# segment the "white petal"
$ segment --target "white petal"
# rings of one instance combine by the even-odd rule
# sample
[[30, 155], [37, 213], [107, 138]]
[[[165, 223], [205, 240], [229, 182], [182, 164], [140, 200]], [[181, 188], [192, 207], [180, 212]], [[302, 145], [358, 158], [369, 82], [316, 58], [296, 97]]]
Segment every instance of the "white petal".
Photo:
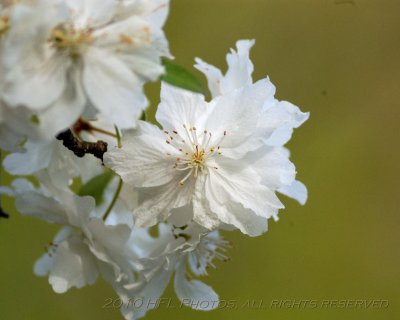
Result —
[[[214, 186], [210, 181], [206, 188], [206, 195], [212, 213], [216, 214], [221, 223], [233, 226], [238, 229], [243, 233], [253, 237], [258, 236], [267, 231], [267, 221], [268, 217], [263, 217], [258, 215], [253, 211], [244, 207], [242, 204], [226, 199], [227, 196], [223, 197], [223, 193], [218, 192], [218, 188]], [[278, 209], [270, 207], [268, 212], [270, 216], [275, 217]]]
[[53, 198], [42, 195], [36, 191], [30, 191], [23, 193], [16, 196], [16, 207], [18, 211], [22, 214], [39, 218], [51, 223], [64, 224], [68, 224], [68, 214], [65, 209], [64, 206]]
[[268, 95], [266, 88], [267, 84], [266, 80], [262, 80], [253, 85], [242, 88], [214, 99], [215, 104], [207, 119], [207, 128], [213, 135], [215, 144], [219, 143], [216, 140], [221, 138], [226, 131], [226, 136], [220, 144], [222, 153], [226, 156], [235, 158], [239, 158], [248, 152], [254, 150], [262, 145], [263, 133], [259, 127], [260, 116], [263, 109], [264, 102]]
[[72, 237], [67, 240], [59, 244], [54, 259], [54, 264], [49, 277], [49, 282], [52, 286], [54, 291], [57, 293], [63, 293], [67, 291], [72, 287], [81, 288], [88, 284], [92, 284], [96, 281], [98, 274], [96, 263], [96, 261], [86, 245], [77, 237]]
[[31, 182], [24, 178], [19, 178], [21, 179], [16, 179], [12, 182], [12, 186], [17, 193], [22, 193], [31, 191], [35, 191], [35, 187], [34, 186]]
[[12, 131], [8, 125], [8, 123], [6, 124], [0, 123], [0, 148], [4, 150], [10, 151], [14, 151], [19, 148], [18, 147], [18, 146], [22, 141], [23, 140], [20, 134], [17, 133]]
[[67, 72], [70, 66], [69, 61], [62, 56], [54, 54], [48, 58], [36, 59], [31, 55], [28, 56], [17, 65], [8, 76], [3, 95], [8, 104], [14, 106], [24, 105], [32, 109], [38, 110], [43, 109], [49, 106], [61, 96], [65, 88], [67, 79]]
[[164, 25], [166, 21], [169, 11], [169, 0], [154, 0], [150, 1], [145, 2], [147, 6], [145, 12], [146, 13], [147, 13], [145, 16], [150, 22], [154, 29], [155, 28], [162, 28]]
[[85, 89], [91, 101], [96, 108], [101, 113], [108, 118], [110, 122], [115, 124], [123, 129], [135, 127], [138, 119], [147, 105], [147, 100], [142, 89], [142, 85], [126, 65], [113, 54], [103, 50], [91, 48], [85, 56], [84, 72], [83, 76]]
[[42, 112], [38, 114], [39, 121], [39, 125], [42, 136], [46, 138], [53, 137], [59, 132], [64, 130], [74, 124], [82, 114], [86, 103], [86, 98], [82, 88], [81, 73], [78, 69], [74, 69], [67, 73], [68, 82], [64, 91], [60, 98], [52, 104], [53, 105]]
[[160, 269], [150, 281], [141, 286], [139, 290], [132, 290], [128, 293], [133, 302], [136, 297], [142, 303], [138, 303], [136, 307], [134, 303], [125, 303], [121, 309], [122, 313], [127, 320], [133, 320], [138, 319], [144, 316], [149, 310], [153, 309], [157, 306], [157, 302], [165, 290], [171, 278], [172, 272], [165, 270], [161, 267]]
[[291, 185], [285, 186], [279, 189], [278, 191], [283, 194], [298, 201], [303, 206], [306, 202], [308, 197], [308, 193], [307, 189], [305, 185], [299, 181], [295, 180]]
[[174, 154], [174, 149], [165, 142], [166, 135], [154, 125], [140, 121], [140, 125], [139, 135], [133, 137], [129, 135], [122, 140], [123, 148], [115, 148], [107, 152], [104, 156], [104, 161], [106, 165], [119, 174], [125, 183], [139, 187], [149, 187], [161, 185], [171, 181], [176, 174], [176, 170], [173, 167], [176, 160], [176, 156], [167, 156], [168, 153]]
[[192, 201], [193, 207], [193, 220], [200, 225], [210, 230], [216, 229], [220, 225], [220, 221], [217, 216], [210, 207], [209, 203], [209, 199], [206, 198], [204, 190], [206, 189], [205, 185], [207, 178], [203, 175], [197, 178], [195, 189]]
[[236, 44], [237, 48], [237, 52], [233, 50], [227, 56], [228, 70], [225, 76], [223, 76], [220, 70], [215, 67], [204, 62], [201, 59], [197, 58], [195, 67], [199, 70], [204, 73], [208, 81], [208, 85], [213, 97], [228, 93], [232, 91], [243, 87], [252, 84], [252, 73], [254, 69], [253, 65], [249, 57], [250, 50], [256, 41], [253, 40], [239, 40]]
[[182, 304], [190, 307], [196, 310], [207, 311], [213, 310], [218, 307], [219, 302], [219, 298], [217, 294], [211, 287], [198, 280], [187, 280], [185, 272], [185, 266], [183, 262], [178, 267], [176, 273], [174, 283], [175, 290], [178, 298], [182, 303]]
[[193, 183], [186, 183], [183, 187], [179, 183], [182, 177], [178, 177], [172, 181], [160, 187], [148, 188], [140, 189], [139, 198], [142, 204], [134, 211], [135, 221], [135, 227], [149, 227], [154, 225], [160, 221], [164, 221], [170, 214], [172, 209], [182, 207], [186, 205], [190, 202], [193, 191]]
[[203, 95], [195, 93], [169, 85], [163, 82], [161, 89], [161, 102], [157, 109], [156, 118], [158, 122], [162, 125], [165, 130], [171, 130], [183, 131], [183, 125], [185, 125], [189, 128], [196, 126], [199, 131], [203, 130], [201, 123], [207, 111], [207, 104], [204, 99]]
[[261, 179], [262, 184], [273, 190], [278, 189], [286, 185], [290, 185], [295, 179], [296, 171], [294, 164], [289, 159], [289, 155], [286, 149], [282, 148], [273, 148], [265, 147], [246, 155], [246, 159], [254, 170], [256, 170]]
[[34, 274], [40, 277], [44, 277], [48, 275], [53, 267], [54, 260], [52, 255], [51, 257], [48, 253], [44, 253], [35, 263], [34, 268]]
[[240, 203], [246, 208], [253, 210], [258, 216], [271, 217], [271, 208], [279, 209], [284, 207], [273, 191], [261, 184], [261, 180], [257, 173], [250, 167], [240, 168], [240, 164], [236, 161], [225, 158], [219, 158], [217, 166], [219, 170], [210, 170], [209, 177], [209, 182], [206, 186], [206, 191], [212, 192], [212, 188], [207, 188], [212, 185], [216, 193], [221, 197], [221, 194], [225, 194], [232, 201]]
[[199, 58], [195, 58], [196, 63], [194, 67], [203, 73], [206, 77], [208, 82], [208, 86], [210, 91], [212, 95], [213, 98], [222, 94], [221, 89], [221, 82], [223, 78], [221, 71], [217, 68], [211, 65], [206, 63]]
[[127, 244], [131, 234], [131, 229], [126, 225], [118, 225], [114, 226], [106, 225], [102, 219], [92, 218], [87, 225], [89, 231], [87, 236], [90, 240], [90, 244], [89, 246], [91, 251], [98, 259], [111, 265], [114, 269], [115, 277], [121, 279], [122, 275], [130, 273], [130, 267]]
[[53, 241], [53, 246], [48, 249], [49, 251], [40, 257], [35, 263], [34, 267], [34, 271], [35, 275], [42, 277], [46, 276], [50, 273], [54, 266], [54, 259], [57, 252], [57, 246], [62, 242], [71, 236], [73, 232], [72, 228], [68, 227], [63, 227], [56, 235]]
[[309, 117], [309, 113], [302, 113], [298, 107], [288, 102], [284, 101], [279, 102], [275, 101], [271, 107], [270, 103], [266, 103], [267, 110], [263, 117], [264, 121], [264, 126], [269, 128], [272, 132], [270, 136], [266, 136], [265, 143], [271, 146], [282, 146], [287, 143], [290, 139], [292, 135], [294, 128], [297, 128], [305, 122]]
[[161, 74], [165, 71], [161, 63], [160, 56], [169, 56], [168, 43], [162, 30], [153, 27], [151, 23], [147, 20], [148, 16], [144, 16], [132, 15], [118, 22], [111, 24], [104, 28], [95, 32], [96, 43], [99, 47], [111, 49], [132, 71], [144, 81], [154, 81], [158, 79]]
[[227, 93], [231, 91], [242, 87], [248, 85], [252, 83], [252, 78], [251, 76], [254, 69], [253, 65], [249, 57], [250, 48], [251, 49], [255, 42], [254, 40], [241, 40], [236, 43], [237, 49], [237, 53], [233, 50], [227, 56], [228, 70], [223, 81], [222, 80], [221, 89], [222, 93]]
[[[237, 228], [243, 233], [253, 237], [259, 236], [268, 231], [268, 219], [257, 215], [252, 211], [245, 208], [240, 204], [231, 202], [225, 204], [223, 208], [225, 211], [225, 215], [221, 215], [221, 219], [224, 223], [235, 226]], [[277, 210], [273, 215], [273, 216], [277, 216]]]
[[76, 195], [71, 192], [59, 190], [57, 196], [61, 200], [59, 201], [67, 206], [68, 221], [70, 225], [80, 228], [86, 227], [90, 214], [94, 211], [95, 205], [95, 201], [93, 197], [87, 196], [81, 197]]
[[[93, 197], [87, 196], [82, 197], [75, 194], [69, 190], [61, 189], [53, 184], [53, 182], [47, 171], [42, 171], [36, 174], [37, 179], [41, 182], [42, 186], [43, 192], [47, 191], [46, 194], [50, 193], [50, 196], [45, 196], [36, 191], [38, 201], [33, 202], [31, 203], [36, 205], [29, 209], [29, 200], [21, 200], [21, 203], [24, 204], [24, 214], [37, 215], [41, 216], [37, 212], [41, 211], [58, 216], [67, 217], [67, 222], [63, 222], [62, 224], [66, 224], [80, 228], [85, 227], [88, 221], [90, 214], [94, 211], [95, 205], [95, 201]], [[42, 209], [42, 206], [46, 206], [45, 199], [49, 202], [48, 210]], [[32, 198], [31, 192], [27, 192], [27, 194]], [[42, 200], [40, 202], [40, 195]], [[25, 194], [20, 195], [24, 196]]]
[[74, 19], [74, 23], [75, 27], [80, 28], [91, 27], [93, 28], [101, 26], [109, 22], [112, 18], [114, 14], [116, 9], [117, 1], [113, 0], [87, 0], [83, 1], [79, 0], [67, 0], [67, 5], [74, 11], [72, 11], [75, 16]]
[[35, 141], [28, 141], [24, 147], [27, 150], [23, 153], [14, 153], [7, 156], [3, 162], [5, 169], [10, 173], [14, 175], [29, 175], [42, 169], [46, 168], [49, 164], [56, 146], [58, 145], [52, 141], [51, 142], [43, 141], [33, 142]]
[[171, 215], [168, 219], [168, 223], [169, 223], [177, 227], [183, 227], [189, 224], [190, 222], [193, 218], [193, 210], [191, 205], [186, 205], [186, 206], [174, 209], [171, 211]]

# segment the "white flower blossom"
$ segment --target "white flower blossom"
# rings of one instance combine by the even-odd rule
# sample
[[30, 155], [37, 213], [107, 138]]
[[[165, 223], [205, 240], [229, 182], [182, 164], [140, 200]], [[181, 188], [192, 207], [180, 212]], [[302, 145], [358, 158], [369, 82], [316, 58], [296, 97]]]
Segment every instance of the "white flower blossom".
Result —
[[265, 102], [273, 99], [269, 80], [262, 80], [217, 97], [208, 103], [203, 96], [163, 84], [160, 103], [156, 116], [164, 130], [147, 123], [141, 123], [135, 136], [125, 137], [122, 149], [115, 149], [105, 154], [105, 163], [119, 174], [125, 182], [139, 188], [141, 193], [141, 205], [134, 211], [136, 226], [150, 226], [166, 218], [177, 208], [192, 204], [193, 208], [193, 220], [211, 230], [217, 228], [222, 223], [234, 226], [247, 234], [254, 236], [266, 231], [268, 218], [277, 217], [278, 211], [283, 205], [274, 192], [295, 182], [295, 166], [288, 160], [288, 155], [283, 149], [270, 146], [268, 142], [281, 123], [275, 112], [269, 113], [270, 108]]
[[[218, 308], [219, 300], [218, 294], [209, 286], [200, 281], [192, 278], [207, 275], [207, 268], [215, 268], [215, 260], [228, 261], [225, 250], [230, 246], [229, 242], [221, 238], [218, 232], [207, 233], [207, 230], [194, 223], [180, 228], [161, 223], [158, 227], [158, 235], [155, 239], [146, 229], [136, 229], [132, 244], [136, 249], [142, 268], [139, 280], [131, 284], [119, 285], [115, 289], [123, 302], [121, 310], [127, 320], [132, 320], [141, 318], [150, 310], [156, 307], [156, 302], [161, 296], [174, 274], [174, 288], [178, 298], [182, 304], [197, 310], [208, 311]], [[136, 305], [131, 302], [137, 299], [141, 299], [141, 305]]]
[[[67, 186], [70, 180], [78, 176], [80, 176], [83, 183], [104, 171], [101, 161], [90, 154], [86, 154], [83, 158], [76, 157], [73, 152], [67, 149], [62, 142], [55, 139], [50, 140], [32, 139], [29, 137], [24, 144], [17, 150], [6, 157], [3, 162], [4, 169], [13, 175], [31, 175], [46, 170], [53, 184], [59, 187]], [[111, 124], [102, 119], [95, 121], [87, 121], [80, 119], [71, 129], [75, 136], [79, 139], [90, 142], [95, 142], [99, 140], [105, 141], [109, 147], [117, 146], [117, 139], [114, 133], [115, 129]], [[13, 108], [9, 111], [14, 112]], [[11, 131], [5, 130], [6, 133]]]
[[49, 282], [56, 293], [64, 293], [72, 287], [80, 288], [88, 284], [93, 284], [102, 270], [107, 270], [109, 280], [109, 273], [113, 274], [113, 282], [133, 280], [133, 275], [135, 256], [133, 252], [129, 247], [129, 241], [132, 231], [129, 225], [123, 223], [111, 224], [98, 217], [95, 208], [94, 198], [90, 197], [81, 197], [52, 185], [48, 176], [41, 174], [41, 180], [42, 184], [40, 189], [36, 189], [25, 180], [16, 181], [14, 185], [17, 208], [22, 214], [42, 219], [48, 222], [62, 225], [63, 227], [48, 247], [47, 252], [36, 262], [34, 270], [38, 276], [49, 276]]
[[[25, 106], [37, 114], [41, 134], [49, 137], [72, 125], [82, 115], [92, 116], [99, 114], [106, 116], [108, 120], [122, 128], [134, 127], [143, 110], [148, 104], [142, 89], [144, 82], [158, 79], [164, 70], [160, 63], [160, 56], [169, 55], [168, 48], [162, 29], [168, 7], [168, 1], [146, 1], [147, 5], [142, 5], [140, 0], [129, 4], [131, 14], [121, 15], [121, 6], [124, 2], [117, 0], [91, 0], [79, 1], [73, 0], [57, 1], [39, 0], [29, 6], [17, 4], [20, 19], [11, 16], [7, 40], [2, 49], [2, 63], [6, 71], [2, 92], [3, 98], [10, 107]], [[160, 21], [154, 18], [159, 17]]]

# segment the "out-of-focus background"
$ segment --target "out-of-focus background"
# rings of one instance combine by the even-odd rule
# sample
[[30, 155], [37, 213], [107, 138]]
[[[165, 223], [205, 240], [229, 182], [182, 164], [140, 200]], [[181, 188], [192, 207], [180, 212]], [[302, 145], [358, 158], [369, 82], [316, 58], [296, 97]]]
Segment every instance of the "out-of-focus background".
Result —
[[[171, 11], [166, 30], [176, 62], [192, 69], [193, 59], [197, 56], [225, 70], [225, 55], [238, 39], [253, 38], [257, 41], [251, 55], [255, 65], [255, 79], [268, 75], [276, 86], [278, 98], [290, 101], [312, 114], [310, 120], [296, 132], [289, 146], [300, 178], [309, 188], [309, 202], [303, 207], [289, 199], [283, 199], [287, 206], [281, 213], [279, 223], [271, 222], [269, 232], [259, 238], [249, 238], [238, 233], [224, 234], [234, 244], [229, 253], [231, 262], [217, 263], [218, 268], [203, 280], [214, 288], [223, 300], [236, 300], [237, 310], [225, 308], [209, 313], [163, 307], [148, 314], [147, 319], [364, 319], [400, 319], [400, 205], [399, 201], [400, 155], [400, 87], [400, 0], [200, 0], [172, 0]], [[6, 199], [5, 208], [11, 212], [11, 220], [0, 220], [0, 318], [6, 320], [41, 320], [122, 319], [118, 310], [103, 308], [107, 298], [116, 298], [113, 290], [101, 280], [94, 286], [60, 295], [53, 293], [46, 279], [35, 277], [32, 272], [33, 263], [44, 251], [44, 246], [51, 241], [57, 228], [46, 223], [18, 215]], [[362, 306], [335, 307], [335, 300], [387, 301], [382, 308]], [[153, 105], [157, 104], [158, 84], [148, 88]], [[318, 307], [303, 307], [295, 304], [308, 300], [317, 300]], [[178, 303], [170, 287], [164, 296]], [[334, 301], [328, 306], [320, 307], [323, 300]], [[277, 307], [276, 300], [284, 302]]]

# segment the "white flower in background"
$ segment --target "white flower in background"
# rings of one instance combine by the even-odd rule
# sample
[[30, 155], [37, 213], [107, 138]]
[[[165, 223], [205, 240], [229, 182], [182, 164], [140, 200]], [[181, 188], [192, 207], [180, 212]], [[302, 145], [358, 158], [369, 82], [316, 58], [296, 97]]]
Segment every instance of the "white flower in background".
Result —
[[[227, 261], [228, 259], [225, 254], [226, 249], [230, 246], [228, 241], [222, 239], [217, 231], [207, 234], [207, 230], [193, 223], [187, 226], [178, 228], [162, 223], [158, 225], [159, 234], [157, 238], [151, 237], [146, 229], [138, 229], [134, 231], [135, 235], [132, 239], [132, 245], [136, 248], [136, 252], [144, 268], [140, 271], [141, 278], [133, 284], [127, 284], [115, 288], [123, 303], [121, 310], [127, 320], [131, 320], [141, 318], [150, 310], [156, 307], [158, 301], [174, 274], [174, 288], [177, 295], [182, 304], [197, 310], [209, 311], [218, 307], [219, 301], [218, 295], [212, 288], [200, 281], [192, 278], [207, 275], [207, 268], [215, 268], [215, 260]], [[136, 299], [142, 299], [143, 303], [139, 306], [132, 303]]]
[[0, 5], [0, 37], [1, 37], [6, 33], [9, 28], [10, 23], [9, 21], [9, 17], [6, 6], [4, 6], [1, 2]]
[[[15, 152], [10, 154], [4, 159], [3, 164], [4, 168], [12, 175], [32, 175], [42, 170], [46, 170], [53, 184], [59, 187], [65, 187], [75, 177], [80, 176], [83, 183], [104, 171], [104, 167], [99, 159], [90, 154], [86, 154], [83, 158], [76, 157], [73, 152], [64, 147], [62, 142], [55, 139], [49, 140], [41, 140], [28, 138], [24, 145]], [[84, 141], [93, 142], [100, 140], [105, 141], [109, 147], [117, 146], [117, 139], [115, 133], [115, 128], [111, 124], [104, 120], [93, 121], [93, 122], [80, 119], [71, 130], [75, 136]], [[10, 130], [4, 130], [5, 133], [10, 133]], [[10, 112], [16, 112], [11, 108]]]
[[[80, 1], [70, 0], [51, 2], [39, 0], [29, 7], [17, 3], [18, 11], [24, 13], [23, 21], [20, 19], [13, 23], [14, 16], [10, 18], [11, 24], [7, 41], [2, 48], [2, 62], [6, 71], [2, 94], [4, 99], [9, 106], [15, 107], [23, 105], [31, 109], [38, 117], [40, 129], [44, 135], [50, 136], [72, 125], [82, 115], [91, 115], [102, 114], [111, 122], [122, 128], [134, 127], [143, 110], [148, 104], [142, 89], [144, 82], [157, 79], [164, 71], [160, 63], [160, 56], [169, 55], [168, 48], [162, 29], [168, 7], [168, 1], [161, 6], [150, 6], [153, 2], [159, 5], [159, 1], [148, 1], [144, 7], [139, 0], [131, 3], [131, 14], [121, 15], [121, 0], [90, 0]], [[157, 14], [158, 9], [166, 14]], [[141, 10], [148, 7], [152, 11]], [[161, 21], [157, 21], [154, 17], [160, 17]]]
[[[18, 107], [18, 111], [8, 108], [2, 98], [1, 91], [0, 92], [0, 148], [5, 150], [14, 151], [18, 149], [18, 145], [22, 142], [23, 138], [27, 133], [29, 125], [25, 125], [25, 121], [28, 122], [30, 117], [29, 112]], [[7, 39], [8, 32], [10, 28], [10, 20], [12, 12], [12, 8], [10, 1], [2, 1], [0, 4], [0, 57], [2, 54], [2, 49]], [[5, 72], [1, 63], [0, 64], [0, 89], [4, 80], [4, 76]]]
[[0, 149], [8, 150], [12, 150], [16, 149], [16, 146], [22, 141], [22, 137], [18, 134], [12, 130], [8, 124], [7, 114], [9, 111], [5, 104], [0, 100]]
[[16, 180], [14, 185], [17, 208], [22, 214], [42, 219], [50, 223], [60, 224], [64, 226], [48, 247], [48, 251], [35, 264], [35, 273], [40, 276], [49, 276], [49, 282], [56, 293], [64, 293], [72, 287], [80, 288], [88, 284], [94, 284], [100, 272], [107, 270], [108, 281], [112, 272], [114, 281], [132, 281], [135, 256], [128, 244], [131, 236], [131, 228], [126, 224], [110, 224], [97, 216], [93, 197], [80, 197], [68, 191], [59, 189], [51, 184], [48, 177], [41, 175], [41, 189], [35, 189], [27, 180]]
[[157, 121], [162, 125], [163, 131], [153, 125], [141, 122], [135, 136], [125, 136], [122, 149], [114, 149], [105, 154], [105, 163], [122, 177], [125, 182], [139, 188], [141, 195], [139, 207], [134, 211], [136, 226], [150, 226], [169, 217], [175, 210], [189, 204], [193, 207], [193, 221], [211, 230], [219, 227], [221, 223], [233, 226], [245, 233], [254, 236], [266, 231], [268, 218], [277, 217], [278, 211], [283, 205], [274, 192], [295, 182], [295, 168], [282, 148], [272, 147], [268, 142], [275, 131], [280, 129], [281, 120], [276, 113], [270, 113], [267, 101], [274, 100], [270, 82], [265, 79], [214, 98], [211, 102], [205, 102], [204, 96], [163, 84], [160, 103], [156, 116]]

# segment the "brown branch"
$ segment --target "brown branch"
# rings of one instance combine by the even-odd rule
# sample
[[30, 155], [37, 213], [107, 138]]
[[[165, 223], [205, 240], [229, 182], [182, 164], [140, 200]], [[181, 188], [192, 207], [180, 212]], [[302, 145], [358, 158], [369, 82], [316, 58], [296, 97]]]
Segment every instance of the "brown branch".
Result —
[[96, 142], [89, 142], [83, 141], [76, 137], [70, 129], [69, 129], [57, 135], [56, 139], [63, 141], [63, 145], [70, 150], [77, 156], [82, 158], [87, 154], [91, 154], [103, 161], [103, 155], [107, 150], [108, 144], [105, 142], [100, 140]]

